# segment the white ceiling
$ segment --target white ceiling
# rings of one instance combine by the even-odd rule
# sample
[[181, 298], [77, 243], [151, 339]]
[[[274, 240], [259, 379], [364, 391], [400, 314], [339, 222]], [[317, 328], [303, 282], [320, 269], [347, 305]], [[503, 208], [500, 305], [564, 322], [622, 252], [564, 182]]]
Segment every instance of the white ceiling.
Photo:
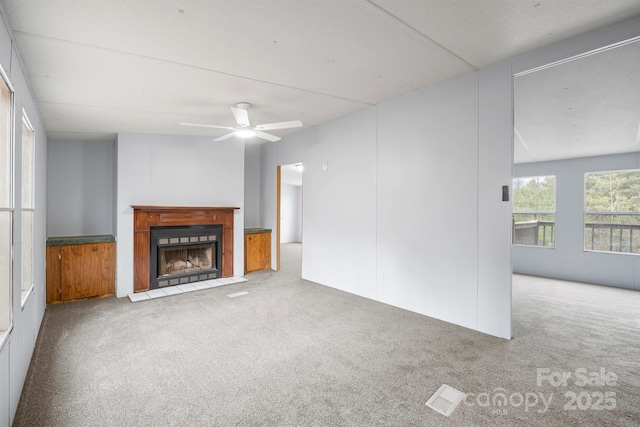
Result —
[[[228, 131], [179, 126], [180, 121], [233, 126], [234, 120], [229, 107], [241, 101], [253, 104], [249, 114], [253, 124], [301, 119], [307, 128], [549, 44], [640, 14], [640, 0], [270, 0], [80, 0], [1, 0], [51, 140], [106, 140], [121, 132], [220, 136]], [[272, 131], [282, 137], [300, 129]]]
[[632, 152], [640, 150], [640, 40], [632, 43], [521, 76], [514, 79], [514, 156], [516, 163], [522, 163]]

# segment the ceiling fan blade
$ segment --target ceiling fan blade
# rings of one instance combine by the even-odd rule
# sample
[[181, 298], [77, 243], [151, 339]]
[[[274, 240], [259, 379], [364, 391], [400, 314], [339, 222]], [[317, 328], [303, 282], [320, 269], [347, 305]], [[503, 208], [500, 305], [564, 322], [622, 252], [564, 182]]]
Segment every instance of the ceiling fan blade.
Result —
[[247, 110], [242, 109], [234, 107], [231, 107], [233, 114], [238, 125], [243, 126], [249, 127], [250, 125]]
[[257, 130], [255, 132], [257, 136], [263, 139], [265, 139], [272, 142], [275, 142], [281, 139], [282, 138]]
[[180, 122], [180, 125], [186, 126], [201, 127], [211, 128], [224, 129], [233, 130], [234, 128], [232, 127], [203, 124]]
[[283, 129], [288, 128], [303, 127], [302, 121], [296, 120], [294, 121], [280, 122], [276, 123], [262, 124], [255, 127], [256, 130], [264, 130]]
[[228, 139], [236, 134], [234, 133], [236, 132], [232, 132], [217, 138], [212, 141], [216, 142], [221, 141]]

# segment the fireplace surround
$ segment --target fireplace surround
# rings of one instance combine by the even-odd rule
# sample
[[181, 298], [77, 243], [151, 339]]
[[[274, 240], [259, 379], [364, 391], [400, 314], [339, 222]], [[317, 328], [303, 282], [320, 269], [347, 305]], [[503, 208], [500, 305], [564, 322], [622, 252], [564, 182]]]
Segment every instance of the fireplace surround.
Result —
[[[143, 292], [152, 289], [151, 282], [152, 261], [151, 237], [152, 229], [158, 229], [172, 227], [192, 227], [197, 230], [203, 226], [219, 226], [220, 232], [219, 237], [215, 237], [216, 245], [216, 261], [217, 277], [233, 277], [233, 241], [234, 213], [237, 207], [182, 207], [160, 206], [146, 206], [134, 205], [134, 212], [134, 292]], [[173, 260], [174, 267], [185, 267], [187, 263], [194, 264], [188, 255], [184, 260]], [[196, 232], [196, 235], [188, 236], [182, 236], [188, 238], [210, 236]], [[185, 266], [181, 265], [179, 261], [185, 262]], [[188, 276], [192, 271], [183, 273]]]

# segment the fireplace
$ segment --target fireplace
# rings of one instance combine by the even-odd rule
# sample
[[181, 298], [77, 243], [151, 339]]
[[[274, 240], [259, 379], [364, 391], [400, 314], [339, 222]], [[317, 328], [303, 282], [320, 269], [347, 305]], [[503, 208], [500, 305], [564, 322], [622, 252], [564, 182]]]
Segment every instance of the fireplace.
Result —
[[219, 247], [222, 240], [222, 225], [195, 225], [188, 226], [151, 227], [150, 232], [150, 264], [150, 288], [154, 289], [211, 279], [221, 278], [221, 260], [222, 252]]
[[[234, 253], [234, 217], [237, 207], [194, 207], [172, 206], [144, 206], [134, 205], [134, 265], [133, 276], [135, 292], [143, 292], [153, 288], [161, 288], [178, 284], [209, 279], [209, 275], [215, 274], [215, 278], [224, 278], [233, 276], [234, 265], [233, 261]], [[155, 236], [155, 231], [162, 230], [169, 232], [178, 228], [193, 230], [180, 235], [165, 235]], [[179, 252], [192, 244], [194, 245], [185, 253]], [[165, 267], [159, 275], [158, 262]], [[211, 231], [210, 226], [215, 226], [219, 231]], [[164, 253], [164, 260], [157, 258]], [[209, 254], [211, 258], [211, 266], [209, 266]], [[167, 279], [169, 283], [159, 282]], [[153, 247], [157, 247], [152, 255]]]

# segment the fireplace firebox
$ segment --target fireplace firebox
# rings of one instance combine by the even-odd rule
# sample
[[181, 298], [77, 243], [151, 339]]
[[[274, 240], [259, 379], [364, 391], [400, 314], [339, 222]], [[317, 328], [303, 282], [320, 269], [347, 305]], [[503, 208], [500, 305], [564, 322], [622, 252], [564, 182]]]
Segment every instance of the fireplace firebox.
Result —
[[150, 288], [154, 289], [211, 279], [221, 278], [222, 252], [221, 248], [222, 236], [222, 225], [194, 225], [192, 226], [163, 226], [150, 228]]

